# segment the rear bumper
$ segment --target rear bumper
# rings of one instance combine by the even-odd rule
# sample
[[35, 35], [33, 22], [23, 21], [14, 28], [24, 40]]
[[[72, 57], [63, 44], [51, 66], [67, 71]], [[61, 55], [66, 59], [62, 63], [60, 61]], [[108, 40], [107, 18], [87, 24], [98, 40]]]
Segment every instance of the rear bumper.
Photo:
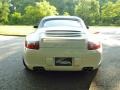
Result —
[[[99, 52], [99, 50], [91, 51], [87, 51], [80, 53], [82, 52], [77, 52], [78, 50], [75, 52], [71, 52], [74, 50], [70, 49], [69, 51], [65, 52], [61, 53], [63, 52], [52, 52], [52, 50], [45, 53], [46, 52], [42, 52], [42, 50], [34, 50], [26, 49], [24, 52], [24, 60], [26, 64], [29, 67], [27, 68], [33, 69], [35, 67], [42, 67], [46, 70], [59, 71], [79, 71], [86, 67], [93, 67], [91, 68], [96, 69], [100, 66], [102, 59], [102, 52]], [[55, 66], [55, 62], [54, 57], [72, 57], [74, 58], [72, 64], [72, 66]]]

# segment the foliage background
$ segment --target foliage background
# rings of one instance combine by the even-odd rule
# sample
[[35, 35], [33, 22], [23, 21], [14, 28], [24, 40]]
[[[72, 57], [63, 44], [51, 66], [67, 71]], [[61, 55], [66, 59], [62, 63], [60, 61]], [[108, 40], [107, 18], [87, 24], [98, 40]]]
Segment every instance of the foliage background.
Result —
[[0, 24], [25, 25], [31, 25], [35, 24], [40, 21], [43, 17], [47, 16], [60, 15], [72, 15], [81, 17], [88, 25], [116, 25], [120, 26], [120, 0], [0, 0]]

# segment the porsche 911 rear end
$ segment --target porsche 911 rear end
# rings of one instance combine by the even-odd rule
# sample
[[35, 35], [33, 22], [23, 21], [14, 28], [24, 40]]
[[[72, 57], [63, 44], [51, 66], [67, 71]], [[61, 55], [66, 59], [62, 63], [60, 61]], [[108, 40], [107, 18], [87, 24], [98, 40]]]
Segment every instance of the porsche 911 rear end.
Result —
[[101, 62], [102, 47], [100, 42], [93, 39], [93, 40], [88, 38], [87, 34], [77, 30], [46, 30], [46, 31], [39, 39], [39, 41], [37, 40], [30, 41], [26, 40], [25, 43], [24, 59], [24, 63], [27, 68], [32, 70], [35, 69], [41, 69], [57, 71], [72, 71], [89, 70], [93, 70], [98, 68]]

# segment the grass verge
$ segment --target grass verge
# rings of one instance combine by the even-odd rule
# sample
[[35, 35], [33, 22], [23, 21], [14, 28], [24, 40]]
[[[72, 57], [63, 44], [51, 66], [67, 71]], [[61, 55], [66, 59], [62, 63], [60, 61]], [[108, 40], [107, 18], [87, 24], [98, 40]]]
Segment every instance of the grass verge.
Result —
[[0, 28], [0, 35], [13, 36], [25, 36], [35, 31], [36, 30], [32, 27], [34, 26], [11, 26], [1, 25]]
[[[13, 36], [25, 36], [35, 31], [36, 30], [32, 27], [34, 26], [16, 26], [4, 25], [0, 25], [0, 35]], [[120, 27], [112, 26], [90, 26], [89, 31], [94, 32], [99, 31], [103, 30], [101, 31], [106, 30], [113, 30], [117, 29], [118, 31], [118, 27], [120, 30]]]

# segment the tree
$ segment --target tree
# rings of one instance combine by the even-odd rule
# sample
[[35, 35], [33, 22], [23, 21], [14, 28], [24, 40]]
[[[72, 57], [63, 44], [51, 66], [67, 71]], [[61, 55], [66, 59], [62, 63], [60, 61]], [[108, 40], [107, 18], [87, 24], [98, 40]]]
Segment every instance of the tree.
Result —
[[91, 0], [91, 5], [89, 17], [92, 24], [98, 24], [100, 19], [100, 13], [99, 9], [100, 7], [99, 2], [95, 0]]
[[91, 25], [102, 24], [110, 25], [111, 24], [120, 25], [120, 0], [0, 0], [0, 23], [5, 24], [9, 22], [9, 23], [13, 24], [17, 24], [21, 22], [23, 24], [31, 24], [35, 23], [39, 20], [45, 16], [52, 15], [58, 15], [58, 11], [60, 15], [76, 15], [82, 18], [86, 23]]
[[25, 9], [25, 14], [23, 16], [23, 22], [25, 22], [25, 24], [31, 24], [36, 23], [40, 20], [42, 20], [40, 19], [46, 16], [57, 15], [58, 15], [57, 11], [55, 7], [49, 4], [49, 2], [48, 2], [44, 0], [45, 1], [40, 2], [36, 2], [35, 6], [27, 6]]
[[115, 25], [119, 25], [120, 27], [120, 0], [118, 0], [115, 4], [114, 9], [115, 7], [114, 11], [116, 14], [115, 18], [114, 16], [114, 21]]
[[14, 6], [12, 7], [16, 7], [16, 11], [22, 13], [20, 14], [24, 14], [24, 8], [30, 5], [32, 6], [36, 4], [34, 3], [39, 1], [41, 0], [10, 0], [10, 3]]
[[8, 21], [9, 9], [9, 5], [7, 0], [0, 0], [0, 23], [7, 23]]
[[12, 14], [11, 15], [9, 19], [9, 24], [21, 24], [22, 17], [21, 13], [17, 12], [15, 12]]
[[95, 0], [80, 0], [78, 4], [76, 5], [75, 10], [75, 14], [80, 17], [88, 24], [94, 24], [99, 23], [97, 21], [99, 18], [98, 19], [99, 15], [99, 2]]
[[49, 1], [51, 5], [54, 5], [57, 9], [60, 15], [63, 15], [65, 7], [65, 5], [64, 0], [46, 0]]
[[69, 16], [70, 14], [68, 12], [64, 12], [63, 16], [64, 15], [65, 16]]
[[60, 15], [63, 15], [65, 13], [63, 12], [67, 12], [71, 15], [74, 15], [74, 12], [75, 4], [77, 0], [46, 0], [49, 1], [51, 5], [54, 5], [57, 9]]
[[75, 2], [75, 0], [64, 0], [65, 6], [64, 11], [69, 13], [70, 15], [74, 15]]
[[[115, 3], [109, 1], [106, 5], [103, 6], [103, 8], [102, 8], [102, 18], [103, 18], [103, 22], [107, 24], [118, 24], [119, 21], [120, 21], [120, 1], [117, 2]], [[116, 23], [117, 22], [117, 23]], [[120, 23], [119, 24], [120, 24]]]

